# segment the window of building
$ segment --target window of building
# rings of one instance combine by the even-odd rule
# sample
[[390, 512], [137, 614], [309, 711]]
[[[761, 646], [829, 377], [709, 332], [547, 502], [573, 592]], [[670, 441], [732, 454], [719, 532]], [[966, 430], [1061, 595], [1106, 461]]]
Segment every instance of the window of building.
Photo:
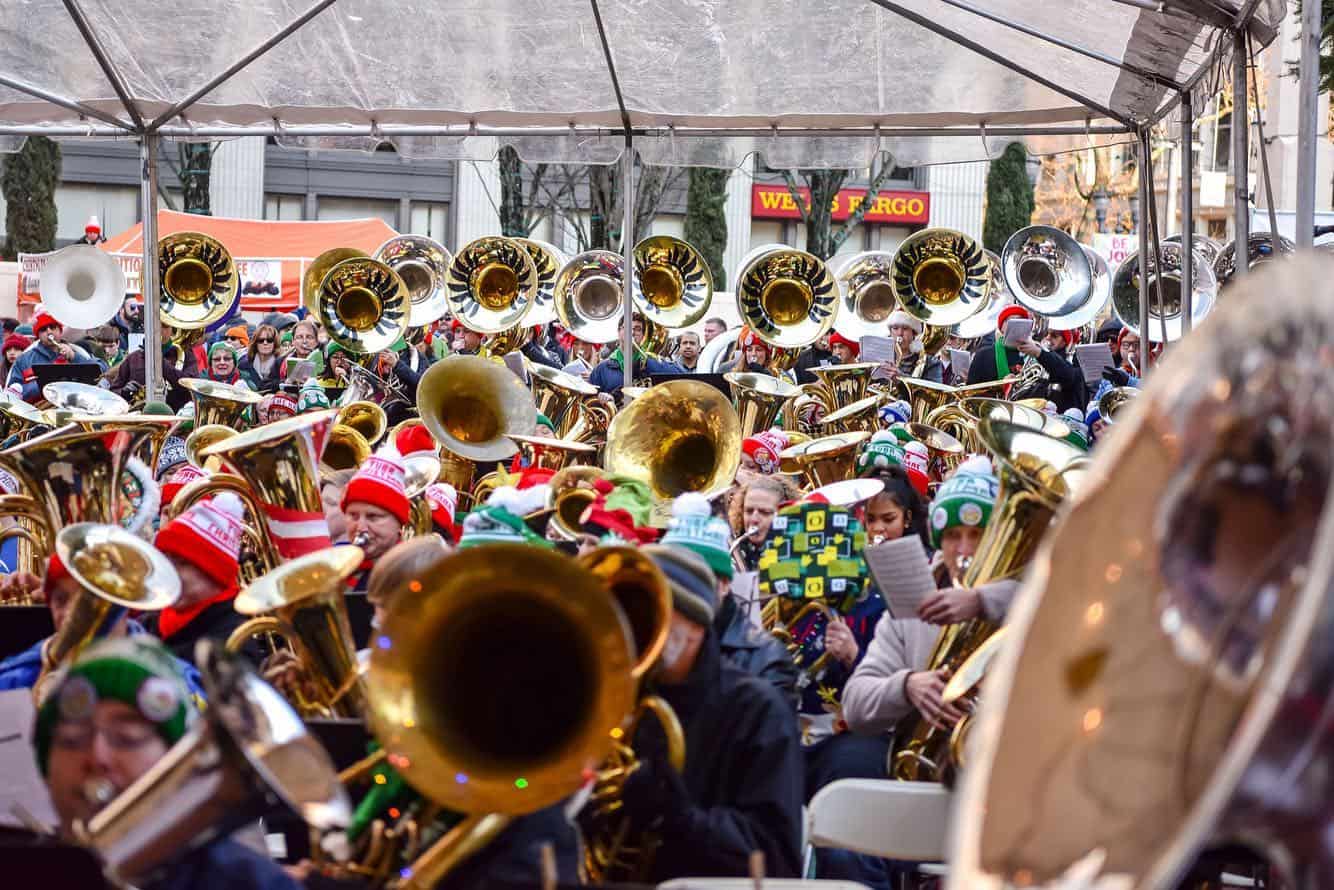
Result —
[[1232, 144], [1231, 114], [1227, 113], [1219, 116], [1214, 123], [1214, 129], [1211, 149], [1211, 170], [1227, 170], [1230, 163]]
[[448, 205], [443, 203], [413, 201], [411, 204], [409, 233], [423, 235], [442, 243], [446, 242], [448, 235]]
[[651, 224], [651, 234], [672, 236], [678, 238], [684, 238], [684, 216], [660, 214], [654, 217]]
[[124, 231], [140, 221], [139, 199], [141, 190], [135, 186], [108, 186], [79, 183], [61, 183], [56, 190], [57, 215], [57, 240], [63, 242], [73, 241], [83, 236], [86, 222], [90, 216], [98, 216], [104, 235], [110, 236]]
[[268, 220], [289, 221], [298, 221], [304, 219], [304, 211], [305, 199], [302, 195], [266, 194], [265, 199], [264, 218]]
[[345, 220], [378, 217], [394, 228], [398, 228], [398, 202], [363, 198], [320, 196], [317, 207], [317, 219], [322, 220]]
[[1228, 240], [1227, 219], [1209, 219], [1207, 222], [1207, 236], [1216, 241], [1222, 242]]

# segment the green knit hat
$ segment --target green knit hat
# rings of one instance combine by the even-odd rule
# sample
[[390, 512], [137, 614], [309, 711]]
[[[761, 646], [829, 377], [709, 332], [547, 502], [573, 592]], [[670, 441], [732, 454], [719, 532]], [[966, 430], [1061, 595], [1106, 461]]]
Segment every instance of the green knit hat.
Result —
[[36, 721], [34, 741], [39, 767], [44, 775], [47, 770], [53, 731], [60, 721], [90, 720], [100, 700], [121, 701], [134, 708], [144, 719], [153, 724], [166, 744], [172, 745], [184, 735], [195, 714], [186, 682], [169, 650], [157, 639], [145, 634], [98, 641], [87, 648], [60, 678], [59, 684], [41, 704]]
[[336, 353], [343, 353], [350, 356], [352, 353], [338, 342], [330, 339], [324, 348], [323, 356], [326, 362]]
[[710, 501], [703, 495], [695, 491], [678, 496], [672, 504], [673, 518], [666, 533], [660, 541], [665, 544], [682, 546], [701, 556], [717, 576], [731, 579], [734, 569], [730, 551], [732, 532], [725, 521], [712, 515]]
[[491, 543], [514, 543], [535, 545], [550, 548], [553, 544], [533, 532], [521, 517], [498, 505], [485, 504], [472, 509], [463, 520], [458, 549], [466, 549], [473, 546]]
[[536, 416], [537, 425], [540, 427], [544, 427], [554, 434], [555, 432], [555, 425], [547, 416], [539, 412]]
[[145, 404], [142, 410], [142, 414], [155, 415], [170, 416], [174, 414], [170, 406], [163, 402], [159, 401], [153, 401]]
[[313, 376], [301, 387], [298, 400], [298, 413], [329, 408], [330, 402], [324, 388]]
[[219, 340], [212, 344], [207, 351], [207, 358], [211, 361], [215, 354], [221, 351], [225, 350], [235, 361], [236, 357], [236, 350], [224, 340]]
[[974, 457], [964, 462], [939, 488], [929, 507], [929, 522], [932, 547], [939, 548], [942, 535], [946, 529], [963, 526], [983, 528], [987, 526], [998, 493], [999, 481], [991, 471], [990, 463], [986, 458]]
[[866, 444], [858, 455], [856, 467], [858, 476], [866, 476], [892, 466], [904, 466], [906, 453], [897, 437], [888, 431], [879, 431]]

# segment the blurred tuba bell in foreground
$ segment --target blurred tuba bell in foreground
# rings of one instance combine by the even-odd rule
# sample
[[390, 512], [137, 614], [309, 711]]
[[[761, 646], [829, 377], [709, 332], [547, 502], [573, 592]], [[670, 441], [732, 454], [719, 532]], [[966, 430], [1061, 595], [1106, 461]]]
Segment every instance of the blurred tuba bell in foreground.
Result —
[[[999, 887], [1114, 886], [1138, 890], [1176, 886], [1203, 848], [1237, 841], [1266, 853], [1284, 879], [1264, 883], [1303, 890], [1334, 885], [1331, 847], [1334, 741], [1330, 728], [1334, 666], [1334, 522], [1334, 467], [1328, 442], [1334, 433], [1334, 382], [1326, 352], [1334, 334], [1334, 261], [1308, 254], [1245, 276], [1199, 332], [1169, 351], [1124, 419], [1099, 444], [1085, 487], [1043, 546], [1007, 618], [1009, 641], [991, 669], [955, 811], [949, 888]], [[1077, 552], [1092, 535], [1108, 545], [1094, 554]], [[1265, 305], [1264, 328], [1257, 335], [1255, 306]]]

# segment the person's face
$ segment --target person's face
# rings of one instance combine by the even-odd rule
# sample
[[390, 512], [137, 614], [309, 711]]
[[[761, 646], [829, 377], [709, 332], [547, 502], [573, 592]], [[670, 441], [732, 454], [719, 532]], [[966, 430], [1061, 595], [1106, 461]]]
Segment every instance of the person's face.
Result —
[[755, 472], [759, 472], [759, 466], [751, 455], [743, 451], [740, 458], [740, 466], [741, 468]]
[[751, 489], [746, 492], [742, 510], [743, 521], [748, 531], [748, 536], [753, 543], [760, 543], [765, 539], [772, 525], [779, 503], [778, 495], [766, 490]]
[[52, 585], [52, 589], [46, 596], [47, 603], [50, 611], [54, 629], [59, 631], [68, 616], [76, 597], [81, 590], [81, 586], [72, 577], [64, 577]]
[[596, 549], [599, 545], [599, 537], [593, 534], [580, 532], [577, 537], [577, 555], [582, 556]]
[[1065, 340], [1063, 335], [1058, 332], [1050, 331], [1043, 337], [1043, 345], [1049, 349], [1055, 351], [1063, 351], [1065, 348]]
[[715, 321], [709, 321], [704, 328], [704, 342], [707, 343], [724, 333], [725, 329], [723, 325]]
[[594, 344], [581, 341], [576, 341], [575, 346], [575, 355], [586, 363], [592, 363], [596, 357], [597, 349]]
[[7, 362], [11, 364], [14, 363], [23, 351], [18, 347], [11, 347], [5, 351], [5, 358]]
[[[52, 800], [63, 827], [67, 832], [76, 820], [87, 821], [110, 799], [121, 792], [165, 755], [168, 746], [154, 726], [129, 705], [119, 701], [99, 701], [89, 719], [76, 721], [60, 720], [53, 729], [46, 777]], [[113, 794], [104, 800], [90, 800], [91, 789], [102, 782], [112, 787]]]
[[118, 352], [119, 348], [120, 342], [118, 337], [108, 337], [97, 341], [104, 355], [108, 357], [113, 356]]
[[367, 559], [377, 559], [401, 540], [402, 525], [394, 515], [383, 509], [363, 502], [352, 502], [347, 505], [346, 511], [347, 535], [349, 540], [355, 541], [359, 535], [366, 534], [367, 540], [363, 547]]
[[762, 366], [766, 364], [768, 360], [768, 351], [761, 343], [750, 343], [745, 348], [746, 361], [749, 365], [756, 366]]
[[255, 342], [256, 346], [256, 354], [263, 356], [268, 356], [273, 354], [276, 349], [276, 334], [270, 330], [257, 333]]
[[1123, 361], [1127, 359], [1136, 364], [1139, 362], [1140, 339], [1136, 334], [1127, 333], [1122, 340], [1120, 351], [1122, 356]]
[[225, 341], [235, 350], [243, 350], [247, 344], [245, 342], [240, 336], [228, 336]]
[[176, 555], [167, 555], [178, 573], [181, 584], [181, 593], [177, 604], [177, 608], [185, 608], [205, 601], [220, 593], [222, 589], [215, 580], [192, 563]]
[[700, 343], [697, 336], [692, 333], [682, 335], [679, 342], [679, 352], [682, 357], [689, 360], [693, 360], [698, 357], [700, 350]]
[[122, 317], [127, 321], [137, 321], [140, 317], [142, 313], [142, 304], [136, 300], [127, 300], [123, 303], [122, 310]]
[[331, 540], [335, 542], [348, 540], [347, 533], [347, 520], [340, 506], [344, 487], [327, 483], [321, 490], [321, 495], [323, 511], [329, 527]]
[[340, 371], [346, 373], [350, 364], [348, 357], [343, 352], [334, 352], [330, 357], [329, 362], [330, 368], [336, 372]]
[[842, 343], [835, 343], [830, 346], [830, 351], [838, 364], [848, 364], [853, 362], [854, 358], [851, 348]]
[[642, 320], [634, 319], [631, 324], [631, 335], [634, 343], [641, 345], [645, 335], [645, 327]]
[[865, 523], [868, 543], [878, 543], [903, 537], [910, 519], [905, 510], [889, 496], [881, 493], [867, 502], [865, 509]]
[[317, 345], [317, 336], [310, 326], [306, 325], [300, 325], [293, 331], [293, 344], [294, 348], [300, 356], [304, 356], [310, 353]]
[[957, 579], [962, 576], [963, 570], [960, 561], [966, 557], [970, 559], [975, 553], [984, 530], [980, 527], [972, 526], [957, 526], [945, 530], [942, 535], [940, 551], [951, 576]]
[[824, 351], [829, 351], [830, 344], [829, 341], [829, 333], [824, 333], [815, 342], [815, 348]]
[[47, 325], [38, 335], [39, 340], [47, 347], [53, 347], [60, 339], [61, 328], [57, 325]]
[[459, 351], [476, 352], [480, 347], [483, 337], [481, 334], [467, 329], [460, 329], [455, 336], [454, 347], [455, 351]]
[[231, 375], [235, 369], [235, 362], [233, 354], [226, 350], [220, 350], [213, 355], [211, 362], [211, 366], [214, 375], [220, 377], [227, 377]]
[[685, 682], [692, 670], [704, 636], [704, 628], [674, 610], [670, 624], [667, 641], [664, 647], [657, 676], [658, 682], [664, 685], [679, 685]]
[[912, 328], [902, 325], [895, 325], [890, 327], [890, 334], [901, 350], [906, 350], [910, 348], [915, 336], [915, 332]]

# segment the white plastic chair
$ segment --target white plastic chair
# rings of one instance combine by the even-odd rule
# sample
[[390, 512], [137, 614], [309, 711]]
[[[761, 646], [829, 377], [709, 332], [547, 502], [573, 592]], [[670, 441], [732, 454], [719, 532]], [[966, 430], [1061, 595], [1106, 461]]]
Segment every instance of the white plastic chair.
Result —
[[951, 792], [938, 783], [850, 779], [831, 783], [818, 791], [808, 805], [807, 837], [811, 846], [844, 849], [894, 860], [910, 862], [938, 862], [944, 859], [951, 800]]

